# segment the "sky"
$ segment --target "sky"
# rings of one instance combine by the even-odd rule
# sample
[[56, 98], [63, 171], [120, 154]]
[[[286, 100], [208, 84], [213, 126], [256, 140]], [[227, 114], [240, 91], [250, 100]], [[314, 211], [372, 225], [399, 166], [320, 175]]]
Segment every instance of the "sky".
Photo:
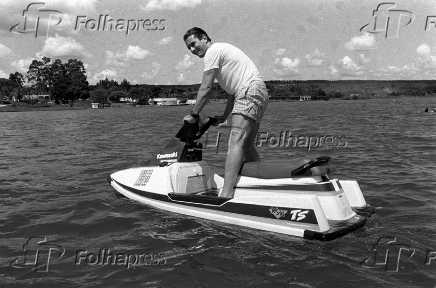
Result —
[[38, 1], [0, 0], [0, 78], [7, 78], [10, 73], [17, 71], [25, 74], [32, 59], [39, 59], [44, 56], [64, 60], [72, 58], [80, 59], [85, 65], [89, 82], [93, 84], [105, 77], [119, 81], [126, 79], [135, 84], [191, 84], [200, 82], [203, 65], [202, 60], [188, 51], [183, 41], [183, 34], [190, 28], [196, 26], [203, 28], [215, 42], [230, 42], [245, 52], [257, 66], [265, 80], [345, 80], [352, 79], [375, 80], [409, 80], [436, 79], [436, 0], [382, 2], [378, 1], [288, 0], [135, 0], [131, 1], [99, 0], [42, 0]]

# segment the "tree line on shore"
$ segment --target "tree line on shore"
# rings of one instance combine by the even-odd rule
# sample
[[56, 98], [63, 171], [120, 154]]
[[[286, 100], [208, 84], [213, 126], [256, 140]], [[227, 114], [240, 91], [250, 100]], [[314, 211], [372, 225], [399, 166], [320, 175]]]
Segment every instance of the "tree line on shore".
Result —
[[76, 100], [89, 98], [89, 86], [86, 75], [86, 71], [83, 62], [77, 59], [68, 59], [65, 63], [58, 59], [51, 59], [43, 56], [40, 60], [34, 59], [29, 66], [26, 75], [19, 72], [11, 73], [8, 79], [1, 79], [1, 84], [0, 93], [4, 96], [8, 97], [11, 102], [27, 102], [31, 104], [39, 100], [38, 99], [26, 97], [28, 95], [49, 95], [51, 100], [58, 104], [61, 103], [72, 103]]
[[[68, 59], [65, 63], [58, 59], [52, 59], [44, 56], [40, 59], [34, 59], [29, 66], [27, 71], [24, 75], [18, 72], [11, 73], [8, 79], [0, 78], [0, 102], [18, 102], [37, 103], [39, 99], [26, 97], [26, 95], [49, 95], [49, 99], [55, 103], [72, 104], [79, 99], [102, 103], [128, 101], [138, 104], [148, 104], [150, 98], [165, 97], [176, 97], [184, 99], [194, 99], [200, 84], [186, 85], [132, 85], [126, 78], [119, 82], [115, 80], [104, 79], [99, 81], [94, 85], [88, 84], [85, 65], [79, 59]], [[331, 98], [354, 99], [393, 97], [404, 95], [411, 96], [424, 96], [436, 94], [436, 81], [432, 80], [410, 81], [399, 80], [395, 81], [354, 80], [337, 81], [317, 80], [302, 81], [295, 80], [286, 80], [282, 81], [265, 81], [272, 99], [283, 100], [299, 100], [299, 96], [308, 96], [312, 100], [327, 100]], [[214, 88], [214, 99], [225, 99], [227, 94], [215, 83]]]
[[[89, 85], [87, 79], [86, 70], [83, 62], [77, 59], [68, 59], [65, 63], [58, 59], [52, 59], [43, 56], [40, 60], [34, 59], [29, 66], [27, 72], [23, 74], [19, 72], [10, 73], [9, 79], [0, 78], [0, 102], [23, 102], [29, 104], [35, 104], [42, 101], [51, 101], [57, 104], [68, 104], [73, 105], [74, 101], [87, 99], [93, 102], [103, 103], [114, 102], [119, 102], [123, 99], [138, 104], [148, 104], [150, 98], [163, 97], [172, 97], [181, 96], [187, 98], [192, 94], [192, 89], [187, 88], [156, 85], [132, 85], [126, 78], [119, 82], [115, 80], [103, 79], [99, 81], [94, 85]], [[37, 97], [29, 97], [29, 95], [48, 95], [47, 99], [42, 100]]]

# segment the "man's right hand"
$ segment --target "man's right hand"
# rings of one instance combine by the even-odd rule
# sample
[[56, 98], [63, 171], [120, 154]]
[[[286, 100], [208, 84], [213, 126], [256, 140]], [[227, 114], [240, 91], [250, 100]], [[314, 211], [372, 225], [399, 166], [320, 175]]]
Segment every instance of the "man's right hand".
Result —
[[215, 126], [220, 127], [231, 127], [228, 125], [230, 125], [228, 117], [220, 116], [215, 116], [217, 120], [217, 121], [215, 125]]

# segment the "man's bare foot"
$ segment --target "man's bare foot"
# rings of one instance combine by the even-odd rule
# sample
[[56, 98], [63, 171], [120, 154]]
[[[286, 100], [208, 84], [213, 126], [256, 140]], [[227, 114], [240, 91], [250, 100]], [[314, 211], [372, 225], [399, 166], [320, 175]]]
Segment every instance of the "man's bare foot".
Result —
[[225, 193], [222, 188], [219, 190], [218, 197], [225, 198], [233, 198], [234, 194], [234, 193], [232, 190], [230, 193], [228, 192]]

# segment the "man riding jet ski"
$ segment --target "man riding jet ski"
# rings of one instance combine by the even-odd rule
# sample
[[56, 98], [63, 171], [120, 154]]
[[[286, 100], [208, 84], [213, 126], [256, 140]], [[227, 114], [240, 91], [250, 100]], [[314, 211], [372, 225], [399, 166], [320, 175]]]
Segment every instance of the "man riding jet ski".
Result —
[[218, 193], [224, 184], [224, 178], [202, 159], [202, 144], [197, 141], [211, 125], [216, 125], [219, 121], [211, 117], [202, 124], [197, 121], [191, 123], [186, 121], [176, 136], [155, 158], [156, 163], [154, 166], [130, 168], [110, 174], [109, 181], [113, 188], [124, 196], [138, 202], [164, 210], [221, 222], [312, 239], [329, 240], [345, 234], [364, 225], [366, 217], [373, 212], [366, 203], [357, 181], [330, 179], [327, 174], [329, 157], [320, 157], [312, 159], [246, 162], [238, 173], [233, 197], [219, 197]]
[[190, 114], [184, 119], [191, 123], [198, 121], [200, 113], [211, 94], [215, 78], [227, 95], [227, 102], [224, 114], [216, 120], [223, 122], [231, 114], [232, 127], [230, 132], [228, 150], [225, 163], [224, 184], [218, 194], [222, 197], [232, 198], [234, 194], [234, 186], [237, 180], [237, 175], [243, 163], [259, 160], [259, 156], [254, 145], [254, 141], [262, 118], [266, 109], [269, 97], [267, 89], [259, 70], [251, 59], [240, 49], [230, 43], [214, 42], [203, 29], [195, 27], [188, 30], [183, 37], [187, 48], [195, 55], [204, 60], [204, 66], [201, 85], [197, 93], [196, 102]]

